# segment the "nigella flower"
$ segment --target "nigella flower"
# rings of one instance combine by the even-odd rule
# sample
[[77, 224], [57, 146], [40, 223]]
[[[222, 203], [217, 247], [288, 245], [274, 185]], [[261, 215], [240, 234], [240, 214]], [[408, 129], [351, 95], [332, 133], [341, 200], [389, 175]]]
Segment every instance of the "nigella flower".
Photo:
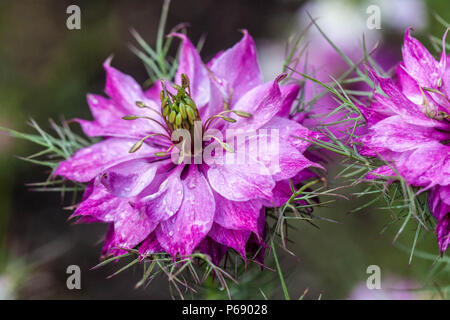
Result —
[[[89, 183], [83, 198], [73, 215], [81, 222], [105, 222], [110, 224], [103, 251], [104, 255], [117, 255], [128, 249], [139, 247], [140, 254], [147, 255], [156, 252], [167, 252], [174, 257], [190, 255], [194, 250], [209, 254], [215, 263], [219, 262], [228, 248], [233, 248], [244, 257], [246, 252], [262, 245], [265, 222], [265, 206], [281, 206], [292, 194], [289, 184], [290, 178], [295, 185], [311, 175], [307, 167], [318, 165], [303, 156], [309, 144], [300, 138], [311, 138], [316, 135], [289, 118], [290, 109], [299, 91], [298, 86], [293, 84], [279, 85], [284, 75], [269, 83], [263, 83], [256, 56], [256, 49], [252, 39], [245, 30], [243, 38], [233, 47], [217, 55], [205, 65], [193, 45], [184, 34], [171, 34], [182, 39], [178, 70], [173, 84], [159, 81], [145, 93], [134, 79], [112, 67], [108, 59], [104, 65], [107, 75], [105, 91], [109, 98], [89, 94], [88, 102], [95, 121], [77, 120], [87, 135], [104, 137], [103, 141], [78, 151], [71, 159], [61, 162], [55, 174], [77, 182]], [[250, 148], [246, 160], [241, 162], [207, 162], [203, 154], [208, 148], [213, 156], [223, 151], [226, 158], [244, 148]], [[277, 150], [258, 151], [252, 141], [261, 141], [269, 136], [274, 131], [280, 141]], [[200, 146], [188, 147], [187, 139], [176, 134], [181, 129], [200, 140]], [[224, 137], [229, 129], [239, 129], [240, 134]], [[246, 136], [246, 140], [239, 139], [241, 132]]]
[[370, 177], [378, 175], [395, 176], [392, 167], [411, 185], [421, 187], [425, 190], [431, 189], [428, 197], [430, 210], [438, 222], [436, 231], [441, 253], [448, 248], [450, 241], [450, 141], [450, 59], [445, 53], [445, 35], [443, 41], [444, 49], [438, 62], [421, 43], [410, 35], [410, 30], [407, 29], [402, 50], [403, 56], [403, 62], [396, 67], [397, 81], [380, 77], [370, 69], [371, 73], [385, 94], [375, 94], [375, 102], [368, 108], [363, 108], [369, 129], [369, 133], [361, 138], [362, 148], [362, 153], [369, 156], [379, 156], [393, 164], [383, 166], [373, 171]]

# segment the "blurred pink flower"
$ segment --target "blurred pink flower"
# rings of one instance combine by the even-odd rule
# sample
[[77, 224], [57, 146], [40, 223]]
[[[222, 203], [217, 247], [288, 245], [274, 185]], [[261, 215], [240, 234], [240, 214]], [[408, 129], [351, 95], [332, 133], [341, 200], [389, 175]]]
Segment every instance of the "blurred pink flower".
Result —
[[[265, 222], [265, 206], [281, 206], [291, 195], [288, 178], [297, 183], [310, 176], [306, 169], [311, 166], [319, 166], [302, 155], [310, 144], [295, 137], [315, 137], [312, 132], [287, 117], [299, 90], [298, 85], [280, 85], [281, 75], [274, 81], [263, 83], [252, 38], [244, 30], [244, 36], [235, 46], [217, 55], [205, 65], [194, 46], [184, 34], [171, 35], [181, 38], [182, 45], [175, 82], [180, 85], [158, 82], [146, 92], [130, 77], [111, 67], [109, 59], [104, 66], [107, 73], [106, 92], [110, 99], [97, 95], [88, 95], [88, 101], [95, 121], [77, 120], [87, 135], [105, 137], [103, 141], [79, 151], [69, 160], [61, 162], [55, 173], [70, 180], [90, 183], [83, 200], [73, 215], [81, 222], [105, 222], [110, 224], [103, 251], [104, 255], [116, 255], [137, 246], [142, 255], [165, 251], [174, 257], [190, 255], [194, 250], [209, 254], [217, 264], [229, 248], [233, 248], [245, 258], [247, 250], [251, 251], [262, 245]], [[194, 120], [200, 121], [207, 134], [206, 127], [224, 133], [228, 129], [239, 128], [249, 133], [249, 139], [263, 139], [269, 130], [277, 130], [281, 141], [279, 153], [267, 152], [257, 159], [250, 158], [243, 164], [191, 164], [187, 162], [174, 163], [170, 157], [173, 152], [179, 151], [169, 136], [178, 128], [184, 128], [195, 134]], [[274, 158], [279, 159], [279, 167], [271, 165]], [[203, 148], [218, 141], [204, 141]], [[250, 156], [256, 154], [256, 150], [250, 149]], [[221, 145], [234, 142], [223, 140]]]
[[403, 61], [396, 67], [397, 82], [378, 76], [373, 70], [369, 70], [371, 74], [385, 94], [375, 93], [375, 100], [370, 106], [361, 108], [367, 121], [369, 132], [360, 139], [362, 154], [375, 157], [379, 156], [392, 164], [375, 169], [368, 178], [374, 178], [378, 175], [392, 176], [396, 175], [392, 168], [396, 169], [399, 173], [410, 185], [422, 187], [426, 190], [431, 189], [429, 196], [429, 206], [432, 213], [437, 220], [437, 236], [441, 252], [445, 251], [448, 247], [450, 242], [450, 194], [449, 190], [450, 178], [450, 70], [449, 57], [445, 52], [445, 47], [438, 62], [421, 43], [410, 35], [409, 28], [405, 34], [403, 49]]

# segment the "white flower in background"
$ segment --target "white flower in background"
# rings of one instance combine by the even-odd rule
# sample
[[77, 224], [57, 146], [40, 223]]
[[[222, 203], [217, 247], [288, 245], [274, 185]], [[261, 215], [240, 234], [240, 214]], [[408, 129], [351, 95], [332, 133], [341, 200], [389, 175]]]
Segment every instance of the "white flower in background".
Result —
[[0, 275], [0, 300], [11, 300], [15, 299], [15, 297], [13, 287], [14, 287], [13, 282], [7, 275], [3, 274], [4, 275]]
[[[317, 23], [329, 38], [353, 60], [359, 60], [363, 54], [362, 45], [363, 33], [365, 38], [367, 48], [371, 50], [378, 40], [382, 45], [385, 32], [389, 30], [402, 34], [407, 27], [413, 27], [417, 30], [421, 30], [427, 27], [428, 23], [426, 7], [423, 0], [400, 0], [396, 1], [386, 0], [366, 0], [357, 2], [348, 0], [337, 1], [332, 0], [309, 1], [297, 10], [297, 27], [290, 33], [299, 33], [312, 22], [308, 14], [317, 19]], [[312, 26], [302, 41], [303, 45], [308, 43], [308, 65], [317, 71], [323, 73], [321, 80], [328, 81], [330, 77], [322, 78], [326, 75], [331, 74], [335, 76], [348, 67], [324, 37], [320, 33], [316, 27]], [[260, 62], [263, 72], [268, 78], [272, 78], [279, 73], [280, 66], [279, 61], [284, 61], [284, 55], [283, 44], [270, 41], [266, 39], [258, 42], [260, 53]], [[370, 5], [377, 5], [380, 9], [381, 29], [368, 29], [367, 22], [369, 15], [366, 11]], [[331, 65], [334, 69], [330, 70], [330, 59], [335, 62]], [[320, 74], [315, 77], [321, 78]]]

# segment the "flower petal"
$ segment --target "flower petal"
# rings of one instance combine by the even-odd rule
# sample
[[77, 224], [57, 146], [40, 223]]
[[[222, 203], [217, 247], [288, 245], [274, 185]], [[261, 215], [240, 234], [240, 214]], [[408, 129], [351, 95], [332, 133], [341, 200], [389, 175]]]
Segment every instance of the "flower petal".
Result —
[[288, 118], [293, 104], [297, 97], [300, 90], [300, 87], [296, 84], [287, 84], [289, 85], [284, 85], [280, 87], [282, 97], [282, 101], [281, 105], [280, 110], [277, 115], [277, 116], [281, 117]]
[[195, 47], [188, 38], [183, 34], [177, 33], [173, 33], [168, 36], [174, 36], [178, 37], [182, 40], [178, 68], [175, 78], [175, 83], [181, 83], [181, 74], [186, 74], [190, 81], [192, 98], [200, 109], [208, 103], [210, 96], [210, 81], [208, 72], [203, 63], [200, 56]]
[[450, 244], [450, 185], [444, 186], [437, 186], [431, 189], [428, 199], [429, 203], [429, 208], [433, 215], [437, 220], [436, 232], [441, 253], [444, 253], [448, 248]]
[[206, 236], [211, 228], [213, 222], [215, 210], [215, 203], [213, 194], [204, 176], [200, 173], [195, 165], [191, 165], [188, 169], [185, 179], [181, 181], [184, 195], [182, 203], [178, 212], [172, 217], [167, 220], [161, 222], [156, 230], [158, 241], [165, 250], [175, 258], [178, 253], [182, 256], [190, 255], [197, 246]]
[[280, 88], [278, 83], [284, 78], [284, 74], [272, 82], [263, 84], [256, 87], [249, 91], [240, 98], [233, 107], [233, 110], [237, 110], [246, 112], [252, 115], [250, 118], [244, 118], [233, 115], [229, 117], [234, 117], [237, 121], [232, 124], [233, 128], [244, 128], [249, 131], [258, 129], [272, 119], [276, 114], [282, 110], [282, 106], [283, 100], [281, 94]]
[[244, 260], [246, 260], [246, 252], [245, 247], [251, 233], [250, 231], [246, 231], [227, 229], [223, 227], [218, 224], [214, 223], [208, 235], [211, 238], [215, 241], [221, 244], [234, 249], [241, 255]]
[[[445, 140], [448, 135], [442, 132], [438, 131], [431, 127], [418, 126], [404, 121], [401, 116], [392, 116], [380, 121], [369, 129], [369, 133], [363, 136], [359, 141], [362, 145], [362, 149], [361, 153], [369, 155], [376, 155], [382, 148], [398, 152], [402, 152], [419, 148], [424, 144], [431, 142]], [[375, 152], [371, 152], [371, 148], [374, 148]]]
[[103, 141], [82, 149], [78, 151], [69, 159], [61, 162], [55, 172], [55, 176], [62, 176], [67, 179], [79, 182], [88, 182], [101, 173], [107, 168], [125, 161], [138, 158], [153, 157], [155, 152], [162, 151], [158, 148], [151, 147], [145, 142], [139, 150], [131, 154], [128, 152], [137, 141], [132, 139], [110, 138]]
[[206, 254], [210, 256], [211, 260], [215, 265], [219, 265], [220, 262], [225, 255], [227, 251], [227, 247], [223, 245], [216, 242], [209, 237], [205, 237], [200, 243], [197, 248], [201, 253]]
[[134, 159], [128, 161], [122, 162], [114, 166], [110, 167], [102, 173], [101, 181], [108, 191], [118, 197], [132, 197], [136, 196], [146, 188], [152, 181], [161, 162], [152, 163], [145, 159]]
[[184, 166], [178, 166], [169, 176], [165, 175], [165, 180], [161, 181], [156, 178], [154, 179], [155, 185], [153, 189], [153, 193], [142, 198], [136, 205], [139, 210], [143, 210], [151, 221], [157, 222], [169, 219], [179, 210], [183, 200], [183, 186], [180, 179], [180, 174]]
[[272, 197], [272, 190], [275, 185], [275, 183], [268, 169], [261, 162], [253, 160], [243, 164], [239, 164], [211, 165], [207, 173], [208, 180], [212, 188], [223, 197], [233, 201], [246, 201], [261, 198], [266, 198], [268, 199]]
[[145, 239], [149, 233], [155, 229], [156, 224], [151, 222], [145, 215], [143, 215], [130, 204], [130, 199], [116, 197], [108, 192], [102, 184], [96, 184], [92, 193], [89, 197], [78, 206], [73, 216], [92, 217], [100, 221], [113, 223], [112, 224], [105, 241], [105, 246], [104, 253], [116, 255], [122, 253], [121, 248], [129, 249], [133, 248]]
[[262, 206], [261, 201], [255, 200], [241, 202], [231, 201], [215, 193], [216, 209], [214, 218], [214, 222], [227, 229], [251, 231], [257, 233], [258, 231], [258, 226], [257, 224], [260, 210]]
[[421, 86], [430, 87], [434, 88], [440, 75], [439, 64], [424, 46], [415, 38], [411, 37], [410, 33], [411, 29], [409, 28], [405, 33], [404, 40], [404, 44], [402, 48], [403, 60], [407, 71], [414, 79], [418, 80]]
[[156, 233], [152, 232], [142, 243], [139, 248], [139, 253], [141, 257], [145, 257], [147, 255], [163, 251], [163, 250], [158, 241], [157, 242]]
[[231, 94], [234, 101], [237, 101], [250, 90], [262, 84], [263, 78], [258, 64], [255, 44], [253, 40], [246, 30], [242, 30], [244, 34], [242, 39], [231, 48], [221, 53], [209, 62], [208, 66], [217, 78], [219, 83], [226, 93], [225, 94], [228, 98]]

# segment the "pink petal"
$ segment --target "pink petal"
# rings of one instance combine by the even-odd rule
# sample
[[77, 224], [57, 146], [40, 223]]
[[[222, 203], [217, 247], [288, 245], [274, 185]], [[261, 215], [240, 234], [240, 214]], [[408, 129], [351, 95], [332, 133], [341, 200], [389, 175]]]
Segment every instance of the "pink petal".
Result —
[[251, 231], [257, 233], [258, 229], [257, 223], [260, 210], [262, 206], [260, 200], [254, 200], [241, 202], [231, 201], [215, 193], [216, 206], [216, 210], [214, 218], [214, 222], [227, 229]]
[[283, 79], [284, 75], [279, 77], [273, 82], [260, 85], [249, 91], [239, 99], [233, 107], [234, 110], [244, 111], [249, 113], [253, 116], [249, 118], [245, 118], [229, 115], [234, 118], [238, 121], [230, 125], [234, 128], [238, 128], [239, 127], [249, 131], [258, 129], [272, 119], [282, 108], [282, 103], [283, 101], [278, 83]]
[[445, 140], [448, 135], [433, 128], [419, 126], [405, 122], [401, 116], [392, 116], [380, 121], [371, 127], [368, 134], [359, 139], [363, 146], [363, 150], [373, 148], [379, 149], [383, 148], [397, 152], [402, 152], [419, 148], [424, 144], [431, 142]]
[[240, 155], [243, 160], [246, 155], [252, 155], [266, 167], [275, 181], [291, 178], [304, 169], [311, 166], [322, 167], [306, 158], [300, 151], [304, 151], [309, 143], [300, 138], [307, 138], [309, 131], [304, 128], [307, 133], [304, 134], [301, 132], [293, 130], [293, 127], [298, 126], [298, 128], [302, 128], [300, 125], [284, 118], [285, 122], [292, 122], [293, 126], [288, 129], [285, 127], [271, 127], [268, 131], [260, 129], [257, 134], [242, 140], [236, 147], [236, 153], [238, 158]]
[[129, 249], [133, 248], [146, 238], [148, 234], [154, 230], [157, 225], [150, 221], [147, 217], [130, 205], [130, 199], [116, 197], [106, 191], [102, 184], [99, 184], [94, 187], [94, 190], [90, 196], [78, 206], [73, 216], [92, 217], [100, 221], [112, 223], [113, 228], [109, 230], [105, 246], [105, 253], [121, 253], [120, 248], [124, 248]]
[[119, 163], [114, 166], [110, 167], [102, 173], [101, 181], [108, 191], [118, 197], [131, 197], [136, 196], [144, 190], [152, 181], [161, 162], [151, 163], [144, 159], [135, 159]]
[[210, 69], [218, 80], [224, 90], [227, 97], [232, 95], [233, 101], [237, 101], [250, 90], [262, 84], [263, 80], [259, 67], [257, 59], [257, 51], [253, 40], [246, 30], [242, 30], [244, 34], [242, 39], [231, 48], [221, 53], [209, 62], [208, 65]]
[[213, 222], [215, 210], [215, 203], [213, 194], [204, 176], [200, 173], [195, 165], [191, 165], [188, 170], [185, 179], [181, 181], [183, 188], [183, 201], [178, 212], [173, 216], [167, 220], [161, 222], [156, 230], [156, 234], [159, 242], [163, 248], [175, 258], [178, 253], [182, 256], [191, 254], [198, 245], [206, 236], [211, 228]]
[[401, 153], [393, 153], [387, 160], [391, 161], [400, 174], [409, 184], [417, 186], [430, 187], [437, 185], [445, 185], [450, 184], [450, 147], [437, 142], [429, 142], [416, 149]]
[[215, 265], [219, 265], [220, 262], [225, 255], [227, 251], [227, 247], [223, 245], [216, 242], [209, 237], [205, 237], [200, 243], [197, 248], [201, 253], [206, 254], [210, 256], [211, 260]]
[[209, 237], [215, 241], [227, 247], [230, 247], [234, 249], [239, 252], [243, 259], [246, 260], [246, 252], [245, 247], [248, 239], [249, 239], [251, 232], [247, 231], [233, 230], [224, 228], [218, 224], [214, 223], [211, 228], [210, 232], [208, 234]]
[[[184, 166], [179, 166], [167, 176], [167, 173], [163, 179], [154, 178], [155, 185], [151, 188], [153, 193], [142, 198], [136, 205], [136, 207], [146, 213], [148, 217], [151, 221], [157, 222], [169, 219], [179, 210], [183, 200], [183, 186], [180, 178], [180, 174]], [[162, 173], [160, 176], [163, 177]]]
[[402, 116], [403, 120], [409, 123], [424, 126], [442, 128], [447, 127], [444, 123], [428, 118], [420, 107], [411, 101], [401, 92], [399, 87], [390, 79], [378, 76], [374, 70], [368, 68], [369, 72], [375, 80], [379, 83], [380, 87], [388, 97], [377, 93], [373, 95], [379, 103], [392, 112]]
[[281, 117], [288, 118], [291, 110], [292, 110], [294, 102], [297, 99], [300, 88], [297, 84], [288, 84], [280, 87], [282, 97], [282, 101], [281, 105], [280, 110], [277, 115], [277, 116]]
[[406, 70], [414, 79], [418, 80], [421, 86], [430, 87], [435, 87], [440, 74], [438, 62], [434, 58], [424, 46], [415, 38], [411, 37], [410, 32], [411, 28], [406, 30], [404, 40], [404, 44], [402, 48], [403, 58]]
[[214, 190], [222, 196], [233, 201], [246, 201], [261, 198], [272, 198], [272, 190], [275, 185], [275, 183], [267, 168], [260, 161], [253, 161], [242, 164], [214, 165], [210, 167], [207, 173], [209, 183]]
[[208, 72], [203, 63], [199, 54], [194, 46], [188, 38], [184, 34], [176, 33], [168, 35], [179, 37], [182, 41], [182, 42], [177, 73], [175, 77], [175, 83], [180, 84], [181, 82], [181, 74], [183, 73], [187, 75], [190, 81], [192, 97], [199, 109], [203, 107], [208, 103], [210, 96], [210, 81]]
[[[131, 77], [110, 66], [111, 59], [109, 59], [104, 63], [104, 67], [107, 73], [105, 91], [114, 102], [118, 106], [123, 109], [126, 113], [134, 115], [141, 115], [148, 116], [160, 122], [163, 122], [160, 116], [154, 111], [147, 108], [145, 109], [137, 107], [135, 102], [140, 101], [144, 103], [148, 106], [156, 110], [160, 110], [160, 104], [159, 100], [152, 100], [147, 97], [142, 90], [141, 86]], [[146, 121], [147, 131], [152, 132], [162, 132], [162, 128], [156, 123], [152, 121]]]
[[437, 186], [431, 189], [428, 199], [430, 211], [437, 220], [436, 232], [439, 245], [441, 253], [444, 253], [450, 245], [450, 185], [444, 186]]
[[67, 179], [79, 182], [88, 182], [101, 173], [107, 168], [125, 161], [138, 158], [150, 157], [154, 157], [154, 153], [162, 150], [150, 146], [144, 143], [142, 147], [137, 151], [131, 154], [128, 152], [137, 140], [116, 138], [110, 138], [103, 141], [77, 151], [71, 158], [60, 163], [54, 174], [65, 177]]
[[142, 243], [139, 248], [139, 253], [142, 257], [155, 253], [162, 252], [163, 250], [158, 241], [157, 242], [156, 233], [152, 232]]
[[147, 119], [125, 120], [121, 117], [131, 114], [141, 116], [154, 116], [154, 112], [148, 112], [148, 109], [142, 109], [135, 107], [136, 110], [132, 112], [128, 112], [113, 101], [98, 95], [88, 95], [87, 99], [92, 113], [94, 117], [94, 121], [90, 121], [82, 119], [73, 119], [80, 124], [85, 134], [89, 136], [118, 137], [133, 138], [137, 140], [151, 133], [164, 131], [161, 127], [156, 128], [154, 123]]

